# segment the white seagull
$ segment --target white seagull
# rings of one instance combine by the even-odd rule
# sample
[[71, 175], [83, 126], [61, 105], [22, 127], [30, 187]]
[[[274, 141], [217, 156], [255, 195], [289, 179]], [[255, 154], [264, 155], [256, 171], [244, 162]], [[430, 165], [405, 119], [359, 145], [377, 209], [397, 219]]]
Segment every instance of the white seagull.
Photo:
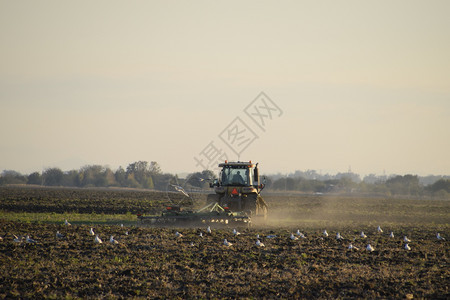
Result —
[[409, 240], [407, 236], [404, 236], [403, 241], [407, 243], [411, 241], [410, 238]]
[[394, 238], [394, 234], [395, 233], [391, 232], [389, 237], [392, 238]]
[[94, 240], [94, 243], [99, 244], [104, 243], [102, 241], [98, 236], [97, 234]]
[[439, 234], [441, 233], [437, 233], [436, 238], [439, 240], [445, 240], [445, 238], [444, 238]]
[[405, 250], [411, 250], [410, 246], [409, 246], [407, 242], [404, 247]]
[[256, 242], [256, 246], [261, 247], [265, 247], [265, 245], [258, 239]]
[[228, 242], [227, 239], [224, 239], [224, 240], [223, 244], [228, 247], [233, 245], [231, 244], [233, 243]]
[[21, 243], [23, 239], [23, 236], [18, 237], [15, 235], [13, 235], [14, 237], [13, 241], [17, 243]]
[[90, 235], [94, 236], [95, 234], [92, 227], [91, 229], [90, 227], [90, 232], [89, 230]]
[[201, 231], [199, 234], [199, 237], [203, 237], [203, 233]]
[[326, 230], [324, 230], [323, 233], [324, 236], [327, 237], [328, 237], [328, 234]]
[[177, 231], [175, 234], [175, 236], [181, 238], [183, 235]]
[[360, 236], [362, 238], [366, 238], [367, 236], [362, 230]]
[[260, 239], [260, 235], [258, 233], [256, 236], [257, 239]]
[[366, 250], [371, 252], [375, 250], [369, 243], [366, 248]]
[[62, 235], [58, 230], [56, 233], [56, 238], [61, 239], [65, 238], [64, 237], [63, 233]]
[[276, 235], [271, 234], [273, 235], [268, 235], [267, 238], [275, 238], [278, 236]]
[[298, 237], [294, 236], [295, 235], [291, 233], [290, 239], [293, 240], [298, 240]]
[[352, 243], [350, 243], [348, 247], [349, 250], [356, 249], [354, 250], [358, 250], [360, 249], [352, 245]]
[[208, 234], [211, 234], [211, 229], [209, 225], [206, 230]]
[[112, 234], [110, 237], [110, 241], [109, 239], [110, 243], [114, 244], [118, 244], [119, 242], [113, 238]]
[[67, 218], [64, 223], [65, 225], [70, 226], [71, 225], [67, 220]]
[[377, 228], [377, 232], [382, 233], [383, 233], [383, 231], [379, 225]]
[[26, 237], [26, 242], [29, 243], [37, 243], [37, 241], [30, 238], [28, 234]]
[[339, 232], [337, 232], [336, 237], [337, 241], [338, 240], [342, 239], [342, 237]]
[[235, 229], [233, 229], [233, 234], [235, 235], [239, 235], [242, 234]]

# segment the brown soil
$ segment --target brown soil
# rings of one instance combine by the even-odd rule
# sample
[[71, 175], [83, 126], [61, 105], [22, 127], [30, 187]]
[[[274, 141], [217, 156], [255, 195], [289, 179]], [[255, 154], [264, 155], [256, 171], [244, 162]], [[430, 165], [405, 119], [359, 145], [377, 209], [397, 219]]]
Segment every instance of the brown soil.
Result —
[[[99, 225], [94, 228], [104, 244], [94, 244], [94, 237], [89, 234], [89, 225], [63, 225], [63, 220], [58, 224], [27, 223], [0, 220], [0, 292], [0, 298], [130, 298], [311, 298], [403, 298], [408, 297], [438, 299], [449, 299], [450, 293], [449, 242], [436, 240], [437, 230], [445, 237], [450, 237], [448, 221], [432, 223], [432, 216], [441, 221], [441, 212], [448, 209], [448, 203], [422, 203], [421, 209], [427, 217], [413, 224], [408, 217], [396, 222], [393, 215], [401, 215], [403, 205], [412, 205], [414, 214], [420, 209], [409, 202], [392, 202], [390, 219], [384, 222], [381, 217], [386, 214], [385, 202], [374, 202], [366, 208], [367, 201], [355, 199], [340, 199], [341, 205], [330, 204], [328, 200], [317, 200], [298, 198], [285, 203], [291, 213], [288, 224], [283, 224], [284, 206], [269, 197], [268, 201], [279, 214], [268, 226], [257, 226], [241, 230], [241, 236], [232, 235], [232, 228], [213, 229], [212, 235], [206, 235], [206, 228], [167, 228], [123, 227], [116, 225]], [[345, 210], [345, 205], [349, 204], [356, 216], [363, 216], [365, 211], [371, 216], [368, 220], [353, 221], [350, 214], [340, 220], [332, 220], [337, 212]], [[67, 195], [63, 201], [56, 196], [49, 202], [44, 196], [39, 203], [44, 206], [37, 211], [42, 212], [59, 201], [66, 204], [72, 201]], [[15, 243], [13, 235], [28, 235], [38, 243]], [[298, 229], [306, 235], [305, 239], [292, 240], [288, 237]], [[406, 234], [410, 239], [411, 251], [404, 250], [403, 238]], [[118, 208], [112, 201], [101, 205], [109, 212]], [[379, 234], [372, 223], [379, 220], [384, 233]], [[265, 247], [256, 247], [256, 234], [260, 235]], [[92, 199], [106, 199], [97, 191], [93, 191]], [[111, 234], [120, 242], [117, 246], [108, 242]], [[26, 193], [14, 199], [20, 203], [29, 197]], [[309, 213], [298, 209], [296, 214], [291, 210], [299, 204]], [[225, 238], [234, 244], [230, 248], [222, 245]], [[56, 239], [56, 230], [65, 235], [65, 239]], [[350, 241], [360, 250], [347, 250]], [[2, 210], [8, 207], [17, 211], [2, 199]], [[335, 240], [337, 230], [344, 236], [343, 240]], [[376, 249], [372, 252], [365, 250], [368, 242]], [[364, 240], [358, 236], [362, 230], [368, 235]], [[329, 237], [322, 237], [323, 229], [328, 229]], [[86, 202], [78, 198], [74, 202], [82, 205]], [[181, 232], [183, 237], [175, 238], [175, 231]], [[131, 199], [130, 208], [140, 201]], [[390, 230], [394, 232], [395, 238], [389, 238]], [[139, 200], [151, 203], [152, 199]], [[198, 237], [201, 230], [204, 237]], [[301, 201], [291, 205], [291, 201]], [[267, 235], [277, 235], [273, 239]]]

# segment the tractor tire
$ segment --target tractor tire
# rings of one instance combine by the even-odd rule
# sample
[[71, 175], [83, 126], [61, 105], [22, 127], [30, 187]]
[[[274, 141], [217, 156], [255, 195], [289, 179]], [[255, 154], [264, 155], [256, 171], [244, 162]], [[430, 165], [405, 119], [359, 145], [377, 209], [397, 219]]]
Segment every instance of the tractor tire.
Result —
[[267, 216], [267, 206], [265, 202], [261, 196], [257, 194], [251, 194], [247, 196], [245, 208], [247, 208], [245, 209], [251, 212], [251, 215], [264, 217], [265, 219]]
[[206, 204], [219, 203], [221, 196], [222, 195], [216, 194], [208, 194], [207, 197]]
[[248, 195], [245, 201], [245, 210], [250, 212], [251, 215], [255, 215], [257, 211], [257, 194], [251, 194], [249, 195]]
[[267, 219], [268, 211], [268, 207], [266, 203], [263, 198], [259, 195], [258, 196], [258, 214], [262, 216], [265, 219]]

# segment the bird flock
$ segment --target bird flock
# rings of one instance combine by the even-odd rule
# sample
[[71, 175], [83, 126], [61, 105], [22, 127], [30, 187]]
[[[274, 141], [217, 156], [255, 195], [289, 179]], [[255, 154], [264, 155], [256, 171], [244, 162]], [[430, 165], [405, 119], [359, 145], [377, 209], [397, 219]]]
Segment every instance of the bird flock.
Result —
[[[38, 241], [33, 239], [28, 235], [24, 236], [18, 236], [14, 234], [13, 235], [13, 242], [17, 244], [22, 244], [23, 242], [27, 243], [34, 244], [38, 243]], [[103, 242], [99, 235], [95, 233], [93, 228], [91, 227], [89, 230], [88, 235], [95, 236], [93, 242], [96, 244], [103, 244]], [[55, 236], [56, 240], [62, 240], [66, 238], [67, 237], [63, 234], [58, 230], [57, 232], [56, 230]], [[110, 243], [115, 245], [119, 244], [119, 241], [118, 241], [111, 235], [109, 239]], [[66, 226], [71, 226], [71, 223], [66, 220], [64, 222], [65, 227]], [[126, 231], [124, 235], [128, 235], [128, 231]], [[0, 237], [0, 241], [3, 241], [3, 237]], [[119, 225], [123, 228], [123, 224]], [[180, 236], [182, 236], [181, 233]]]
[[[308, 239], [299, 229], [294, 233], [290, 233], [289, 239], [295, 241], [301, 239]], [[412, 241], [405, 235], [402, 240], [404, 242], [403, 249], [410, 251], [412, 247], [408, 244]], [[255, 247], [265, 247], [265, 243], [261, 242], [261, 238], [260, 234], [256, 234], [256, 238]], [[347, 248], [349, 250], [361, 250], [352, 243], [358, 239], [355, 236], [349, 244]], [[370, 242], [363, 248], [369, 252], [372, 252], [376, 250], [374, 246]], [[223, 238], [223, 246], [230, 247], [234, 245], [227, 238]], [[341, 241], [347, 240], [341, 235], [341, 233], [337, 231], [335, 238], [336, 240]], [[369, 237], [362, 230], [359, 235], [360, 239], [364, 240]], [[321, 239], [329, 238], [328, 230], [323, 230]], [[242, 234], [234, 228], [231, 233], [236, 237]], [[266, 236], [267, 239], [273, 239], [278, 237], [277, 235], [271, 234]], [[379, 225], [376, 229], [377, 234], [381, 234], [384, 232]], [[438, 232], [436, 236], [437, 240], [446, 240]], [[175, 233], [175, 237], [180, 238], [184, 236], [177, 231]], [[206, 229], [206, 234], [211, 234], [212, 232], [209, 225]], [[389, 238], [394, 238], [394, 233], [391, 231], [389, 234]], [[203, 239], [203, 233], [201, 230], [198, 235]], [[189, 245], [194, 246], [193, 241]]]
[[[347, 249], [357, 251], [361, 249], [352, 244], [357, 240], [357, 237], [349, 238], [344, 238], [339, 231], [335, 234], [335, 239], [339, 241], [343, 241], [347, 240], [350, 241]], [[34, 244], [40, 242], [34, 239], [32, 239], [28, 234], [24, 236], [19, 236], [13, 235], [13, 242], [19, 244], [23, 243]], [[298, 229], [295, 233], [290, 233], [288, 239], [295, 241], [302, 239], [307, 239], [307, 236]], [[94, 237], [93, 243], [98, 244], [103, 244], [103, 240], [95, 232], [92, 226], [87, 234]], [[410, 252], [411, 248], [410, 244], [412, 240], [405, 235], [402, 240], [403, 242], [403, 249]], [[261, 248], [266, 247], [261, 238], [260, 234], [256, 234], [255, 247]], [[205, 233], [200, 230], [198, 234], [200, 238], [204, 238], [204, 234], [209, 235], [213, 234], [210, 226], [207, 226]], [[238, 242], [237, 240], [232, 243], [226, 238], [223, 238], [223, 247], [231, 247]], [[371, 253], [376, 250], [369, 240], [364, 249]], [[121, 244], [120, 243], [112, 234], [109, 238], [109, 243], [115, 245]], [[320, 239], [331, 239], [326, 229], [322, 231]], [[58, 240], [65, 239], [65, 235], [56, 230], [55, 237]], [[364, 240], [368, 239], [367, 234], [361, 231], [359, 235], [360, 240]], [[240, 236], [241, 234], [235, 227], [231, 232], [234, 237]], [[175, 238], [179, 239], [183, 239], [183, 234], [176, 230], [175, 234]], [[384, 232], [379, 225], [376, 229], [376, 235], [382, 235]], [[444, 241], [445, 239], [440, 233], [436, 233], [436, 239], [439, 241]], [[269, 234], [264, 238], [271, 239], [279, 238], [274, 234]], [[388, 235], [390, 239], [394, 239], [396, 237], [392, 231]], [[63, 222], [65, 226], [71, 226], [67, 219]], [[195, 246], [194, 242], [190, 241], [190, 246]], [[126, 230], [125, 235], [130, 234]], [[0, 237], [0, 241], [2, 241], [4, 237]], [[123, 228], [123, 224], [119, 225]]]

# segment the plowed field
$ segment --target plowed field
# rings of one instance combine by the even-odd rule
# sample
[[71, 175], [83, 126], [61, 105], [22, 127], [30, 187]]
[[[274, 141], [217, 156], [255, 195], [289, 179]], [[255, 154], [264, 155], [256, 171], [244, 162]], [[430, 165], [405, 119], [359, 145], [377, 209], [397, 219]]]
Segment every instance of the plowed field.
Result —
[[[438, 231], [445, 238], [450, 237], [449, 227], [448, 202], [396, 202], [392, 199], [391, 215], [386, 215], [384, 201], [381, 206], [379, 200], [327, 199], [275, 196], [268, 197], [268, 202], [279, 212], [268, 220], [269, 226], [260, 225], [240, 230], [241, 235], [234, 235], [231, 228], [213, 229], [211, 234], [206, 234], [206, 228], [152, 228], [114, 224], [81, 224], [63, 225], [63, 218], [57, 223], [12, 221], [7, 218], [8, 213], [17, 213], [22, 210], [11, 204], [11, 197], [1, 188], [1, 193], [0, 246], [0, 298], [174, 298], [413, 298], [449, 299], [450, 293], [449, 242], [435, 238]], [[113, 201], [99, 206], [83, 204], [90, 201], [89, 190], [85, 190], [87, 201], [75, 200], [90, 209], [98, 207], [108, 212], [129, 212], [146, 204], [150, 209], [165, 196], [161, 193], [145, 194], [145, 199], [137, 200], [127, 194], [122, 198], [124, 204], [116, 206]], [[47, 204], [46, 197], [41, 197], [39, 212], [45, 214], [46, 206], [51, 214], [55, 202], [67, 202], [65, 207], [70, 207], [72, 199], [65, 193], [72, 190], [62, 189], [61, 198], [53, 197]], [[421, 210], [426, 217], [412, 223], [407, 212], [409, 206], [415, 215]], [[15, 242], [13, 237], [29, 235], [37, 243]], [[15, 201], [22, 203], [35, 196], [26, 194], [31, 191], [26, 189]], [[112, 194], [100, 195], [102, 191], [94, 190], [92, 199], [116, 198]], [[103, 244], [94, 244], [94, 236], [88, 234], [91, 226], [102, 240]], [[293, 241], [290, 237], [298, 229], [306, 236]], [[404, 236], [409, 237], [411, 250], [404, 250]], [[368, 220], [363, 220], [364, 210], [372, 211]], [[281, 206], [285, 198], [290, 198], [283, 207], [289, 207], [289, 214]], [[114, 245], [108, 241], [111, 235], [120, 243]], [[256, 247], [257, 233], [264, 247]], [[304, 208], [287, 204], [297, 200]], [[228, 247], [223, 245], [224, 238], [233, 243]], [[383, 234], [375, 231], [378, 224], [383, 228]], [[374, 247], [374, 251], [365, 250], [368, 243]], [[341, 241], [335, 238], [337, 231], [342, 235]], [[58, 230], [65, 238], [55, 238]], [[349, 251], [350, 242], [358, 248]], [[341, 211], [347, 211], [342, 218], [337, 216]], [[182, 237], [175, 237], [175, 231], [182, 233]], [[333, 205], [329, 202], [340, 201], [341, 205]], [[322, 233], [326, 228], [329, 234], [328, 238]], [[283, 213], [289, 221], [283, 224]], [[347, 204], [353, 208], [348, 211], [344, 208]], [[359, 237], [362, 230], [367, 238]], [[394, 221], [397, 214], [400, 222]], [[395, 236], [389, 237], [391, 230]], [[379, 214], [374, 210], [379, 207]]]

